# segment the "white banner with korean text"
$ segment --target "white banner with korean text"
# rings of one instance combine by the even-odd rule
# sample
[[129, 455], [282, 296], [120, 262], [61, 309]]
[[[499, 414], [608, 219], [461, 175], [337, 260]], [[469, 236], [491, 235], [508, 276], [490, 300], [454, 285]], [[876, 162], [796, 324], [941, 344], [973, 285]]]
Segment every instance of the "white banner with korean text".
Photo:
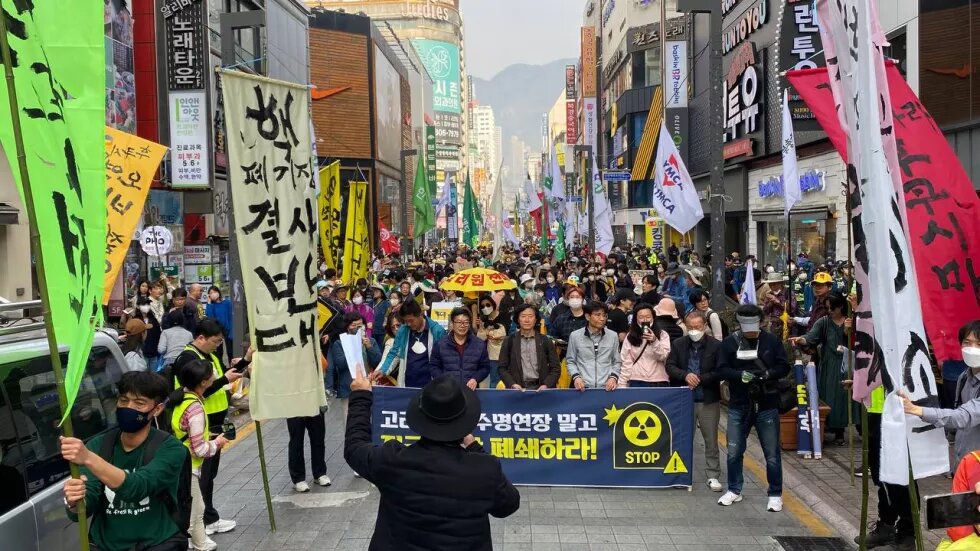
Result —
[[258, 420], [316, 415], [326, 402], [321, 370], [316, 324], [316, 297], [313, 287], [317, 276], [316, 243], [318, 236], [314, 168], [311, 163], [308, 87], [231, 71], [222, 71], [223, 94], [228, 141], [229, 172], [235, 227], [238, 238], [242, 277], [246, 295], [251, 344], [257, 351], [253, 359], [250, 398], [251, 417]]

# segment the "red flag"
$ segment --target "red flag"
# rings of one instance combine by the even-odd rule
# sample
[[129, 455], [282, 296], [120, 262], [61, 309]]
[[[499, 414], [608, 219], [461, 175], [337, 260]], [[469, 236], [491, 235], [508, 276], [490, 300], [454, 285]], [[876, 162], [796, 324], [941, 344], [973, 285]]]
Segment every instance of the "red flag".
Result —
[[387, 254], [397, 253], [400, 252], [400, 246], [399, 239], [386, 228], [383, 223], [379, 222], [381, 247], [383, 252]]
[[[965, 323], [980, 318], [980, 243], [975, 237], [980, 234], [980, 205], [971, 181], [940, 129], [893, 64], [888, 62], [886, 70], [891, 99], [899, 164], [901, 172], [908, 225], [907, 230], [914, 260], [925, 327], [939, 364], [948, 359], [961, 359], [958, 330]], [[847, 160], [846, 135], [840, 126], [826, 68], [790, 71], [787, 78], [812, 111], [843, 159]]]

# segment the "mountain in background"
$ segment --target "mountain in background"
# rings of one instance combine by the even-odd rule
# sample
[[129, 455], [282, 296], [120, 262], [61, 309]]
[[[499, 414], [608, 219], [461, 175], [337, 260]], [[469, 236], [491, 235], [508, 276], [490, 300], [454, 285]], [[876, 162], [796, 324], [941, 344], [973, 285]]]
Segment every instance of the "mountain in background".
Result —
[[514, 64], [506, 68], [489, 80], [473, 77], [476, 99], [480, 105], [489, 105], [493, 108], [496, 124], [502, 128], [502, 137], [505, 159], [509, 158], [511, 136], [518, 136], [529, 149], [536, 151], [541, 149], [541, 125], [542, 115], [548, 112], [564, 87], [566, 65], [576, 63], [576, 59], [562, 59], [543, 65]]

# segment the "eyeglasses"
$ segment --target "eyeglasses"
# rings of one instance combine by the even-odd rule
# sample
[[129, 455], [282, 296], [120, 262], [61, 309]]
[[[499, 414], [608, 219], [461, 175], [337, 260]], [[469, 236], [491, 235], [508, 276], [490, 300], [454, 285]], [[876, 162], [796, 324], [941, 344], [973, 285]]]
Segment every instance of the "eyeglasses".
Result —
[[455, 320], [453, 323], [458, 326], [466, 326], [470, 325], [471, 322], [468, 320]]

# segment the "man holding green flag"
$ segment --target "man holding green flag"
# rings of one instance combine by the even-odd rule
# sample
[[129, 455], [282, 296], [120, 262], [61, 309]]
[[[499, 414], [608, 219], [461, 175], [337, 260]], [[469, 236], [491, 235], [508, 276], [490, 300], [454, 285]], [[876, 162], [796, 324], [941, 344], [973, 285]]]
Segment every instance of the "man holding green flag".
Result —
[[418, 161], [414, 181], [414, 187], [413, 202], [415, 219], [413, 235], [417, 245], [425, 233], [435, 227], [435, 214], [433, 209], [426, 171], [424, 156], [418, 154]]

